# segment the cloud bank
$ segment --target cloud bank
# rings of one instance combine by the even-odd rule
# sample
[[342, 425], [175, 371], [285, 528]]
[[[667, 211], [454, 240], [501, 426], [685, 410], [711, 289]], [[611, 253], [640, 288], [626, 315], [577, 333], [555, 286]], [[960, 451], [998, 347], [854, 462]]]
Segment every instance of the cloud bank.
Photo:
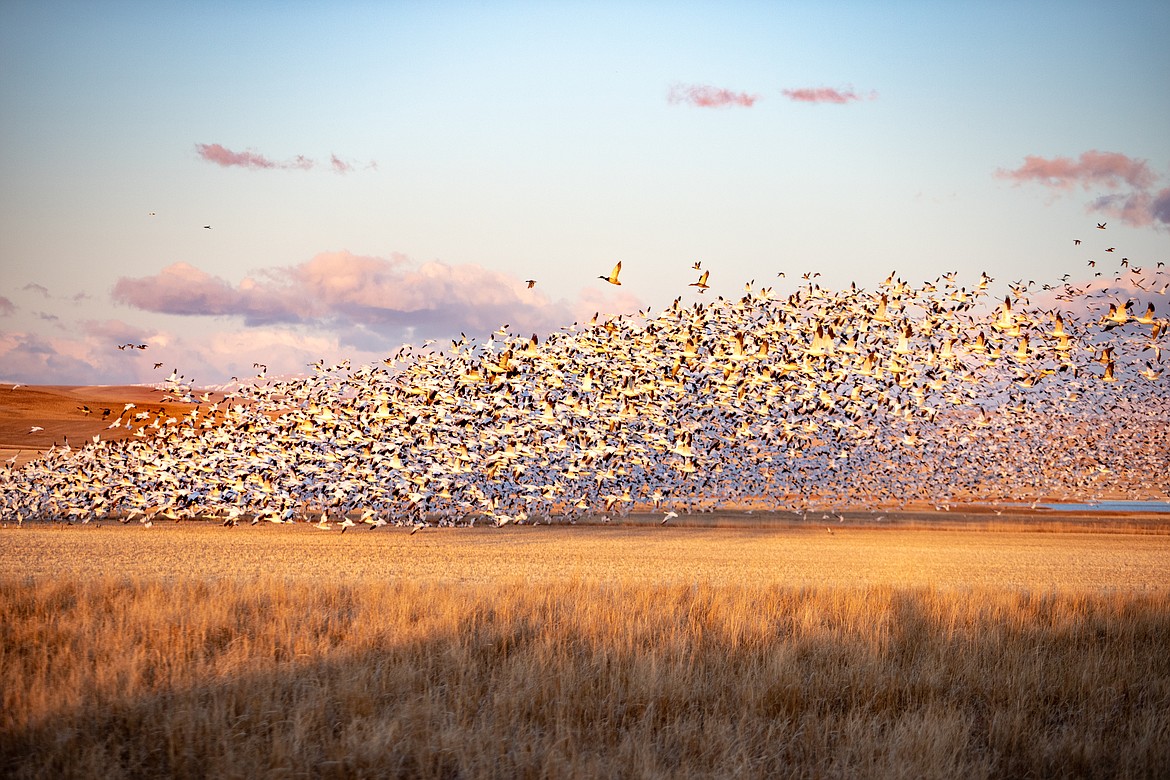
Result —
[[1017, 184], [1036, 184], [1055, 192], [1067, 192], [1078, 188], [1101, 193], [1086, 205], [1086, 212], [1106, 215], [1134, 227], [1170, 227], [1170, 186], [1154, 191], [1159, 179], [1146, 160], [1135, 159], [1121, 153], [1088, 150], [1077, 158], [1028, 155], [1017, 169], [998, 169], [994, 176]]
[[[235, 152], [219, 144], [195, 144], [196, 152], [201, 159], [223, 167], [237, 167], [254, 170], [309, 170], [317, 166], [315, 161], [302, 155], [283, 161], [275, 161], [261, 154], [251, 151]], [[330, 158], [330, 167], [335, 173], [344, 174], [355, 170], [355, 165], [332, 154]], [[377, 168], [376, 162], [372, 161], [363, 166], [367, 169]]]
[[582, 297], [576, 304], [549, 300], [546, 295], [507, 275], [472, 264], [450, 265], [436, 260], [415, 264], [399, 253], [387, 258], [364, 256], [340, 251], [323, 253], [297, 265], [264, 269], [234, 285], [186, 263], [174, 263], [153, 276], [118, 279], [113, 289], [114, 301], [145, 311], [192, 316], [242, 318], [246, 326], [300, 325], [338, 333], [349, 343], [361, 346], [413, 338], [439, 337], [462, 333], [485, 335], [506, 323], [516, 330], [549, 332], [583, 316], [582, 309], [594, 305], [624, 311], [638, 307], [637, 298], [620, 292], [602, 298]]
[[670, 87], [667, 97], [668, 102], [672, 104], [687, 104], [701, 108], [752, 107], [760, 96], [742, 92], [737, 92], [727, 89], [704, 85], [693, 85], [675, 84]]
[[105, 383], [124, 383], [148, 381], [149, 377], [142, 369], [150, 358], [138, 350], [118, 351], [116, 344], [153, 342], [154, 332], [116, 320], [96, 321], [79, 322], [79, 335], [67, 335], [64, 329], [56, 328], [46, 334], [23, 330], [0, 331], [0, 381], [45, 384], [94, 384], [96, 377]]
[[[174, 263], [149, 276], [118, 278], [111, 298], [139, 313], [163, 313], [186, 318], [185, 322], [168, 326], [135, 324], [135, 319], [75, 320], [45, 323], [51, 317], [29, 315], [27, 325], [0, 329], [0, 380], [34, 384], [157, 383], [175, 369], [206, 386], [255, 375], [254, 361], [266, 364], [269, 377], [305, 374], [309, 363], [350, 359], [357, 364], [378, 363], [406, 343], [418, 345], [428, 339], [458, 338], [461, 332], [480, 341], [505, 324], [511, 333], [548, 333], [591, 318], [595, 314], [631, 313], [643, 306], [637, 297], [599, 282], [587, 286], [572, 300], [554, 300], [522, 280], [472, 264], [452, 265], [436, 261], [417, 263], [398, 253], [386, 259], [341, 251], [321, 253], [300, 264], [259, 269], [236, 284], [188, 263]], [[0, 297], [0, 317], [19, 312], [18, 305]], [[130, 342], [149, 345], [145, 350], [118, 350], [118, 345]]]

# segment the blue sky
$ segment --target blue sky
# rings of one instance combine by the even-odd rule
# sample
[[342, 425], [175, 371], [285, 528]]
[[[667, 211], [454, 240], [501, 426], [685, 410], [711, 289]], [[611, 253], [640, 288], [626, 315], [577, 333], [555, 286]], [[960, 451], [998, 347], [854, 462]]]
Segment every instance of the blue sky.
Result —
[[[972, 284], [986, 270], [1003, 290], [1010, 280], [1088, 276], [1086, 264], [1112, 245], [1139, 264], [1170, 260], [1170, 91], [1170, 10], [1162, 3], [550, 3], [6, 3], [0, 5], [0, 381], [85, 384], [158, 381], [157, 361], [211, 385], [265, 361], [273, 372], [296, 372], [316, 358], [376, 361], [409, 340], [488, 332], [506, 322], [516, 331], [556, 329], [595, 312], [628, 312], [694, 296], [692, 262], [711, 270], [709, 295], [736, 295], [748, 279], [794, 288], [803, 272], [820, 272], [826, 286], [873, 286], [892, 271], [915, 284], [955, 269]], [[599, 280], [622, 259], [621, 288]], [[702, 94], [731, 96], [723, 106], [688, 99]], [[128, 340], [151, 345], [133, 355], [115, 348]]]

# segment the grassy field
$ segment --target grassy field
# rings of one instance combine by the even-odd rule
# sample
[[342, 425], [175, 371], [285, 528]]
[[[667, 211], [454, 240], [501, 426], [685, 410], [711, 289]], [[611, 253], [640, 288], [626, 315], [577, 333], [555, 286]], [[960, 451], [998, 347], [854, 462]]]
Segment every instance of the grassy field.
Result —
[[729, 528], [583, 527], [325, 532], [306, 526], [240, 528], [158, 525], [154, 528], [34, 526], [0, 531], [0, 772], [10, 777], [115, 776], [332, 777], [995, 777], [1016, 776], [1157, 777], [1170, 775], [1170, 535], [922, 529]]

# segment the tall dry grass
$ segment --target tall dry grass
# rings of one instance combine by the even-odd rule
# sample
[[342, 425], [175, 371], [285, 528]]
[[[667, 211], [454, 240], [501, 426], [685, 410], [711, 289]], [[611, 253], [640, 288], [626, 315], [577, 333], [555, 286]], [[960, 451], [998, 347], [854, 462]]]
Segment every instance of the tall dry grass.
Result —
[[0, 582], [0, 774], [10, 777], [274, 776], [505, 777], [880, 777], [1167, 776], [1170, 772], [1170, 597], [1169, 593], [1037, 594], [992, 590], [806, 589], [772, 586], [739, 586], [505, 582], [493, 587], [399, 583], [350, 585], [289, 580], [127, 580], [99, 578], [80, 583], [10, 579]]

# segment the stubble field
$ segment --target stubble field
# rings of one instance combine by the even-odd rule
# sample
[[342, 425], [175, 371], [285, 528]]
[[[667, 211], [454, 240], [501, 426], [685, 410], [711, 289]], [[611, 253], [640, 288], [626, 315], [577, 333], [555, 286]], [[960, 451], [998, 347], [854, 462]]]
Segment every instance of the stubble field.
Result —
[[1117, 524], [1109, 534], [1034, 523], [964, 528], [958, 516], [945, 526], [837, 524], [741, 522], [672, 528], [649, 525], [349, 531], [263, 526], [230, 529], [196, 524], [68, 526], [38, 524], [0, 530], [0, 770], [5, 776], [610, 777], [844, 777], [1165, 776], [1170, 770], [1170, 537], [1153, 523]]

